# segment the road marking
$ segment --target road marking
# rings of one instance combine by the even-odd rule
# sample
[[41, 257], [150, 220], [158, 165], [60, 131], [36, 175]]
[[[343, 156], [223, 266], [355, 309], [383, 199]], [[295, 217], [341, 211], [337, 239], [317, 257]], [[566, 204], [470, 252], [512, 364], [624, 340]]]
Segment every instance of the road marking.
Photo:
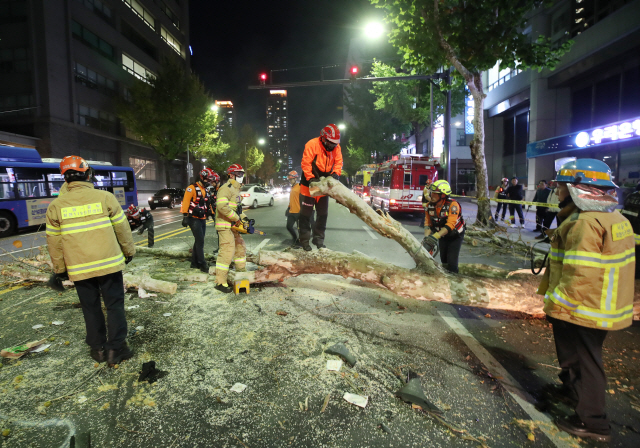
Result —
[[363, 229], [367, 232], [372, 239], [378, 239], [378, 238], [371, 230], [368, 226], [362, 225]]
[[[549, 425], [553, 428], [555, 425], [548, 415], [538, 411], [532, 403], [536, 401], [484, 347], [472, 336], [459, 320], [454, 317], [450, 312], [444, 312], [438, 311], [438, 313], [443, 319], [455, 332], [469, 348], [492, 373], [494, 376], [498, 375], [502, 377], [500, 382], [519, 405], [534, 421], [540, 421]], [[557, 448], [569, 448], [571, 445], [557, 435], [565, 433], [560, 431], [553, 433], [544, 425], [537, 426], [551, 441]]]
[[19, 289], [23, 288], [25, 286], [19, 285], [18, 286], [14, 286], [0, 291], [0, 295], [13, 291]]
[[265, 238], [254, 250], [255, 252], [259, 252], [266, 244], [266, 243], [271, 240], [269, 238]]
[[33, 299], [45, 294], [45, 293], [52, 292], [47, 290], [39, 294], [35, 295], [20, 302], [12, 305], [8, 306], [0, 311], [1, 314], [3, 312], [10, 308], [17, 306]]

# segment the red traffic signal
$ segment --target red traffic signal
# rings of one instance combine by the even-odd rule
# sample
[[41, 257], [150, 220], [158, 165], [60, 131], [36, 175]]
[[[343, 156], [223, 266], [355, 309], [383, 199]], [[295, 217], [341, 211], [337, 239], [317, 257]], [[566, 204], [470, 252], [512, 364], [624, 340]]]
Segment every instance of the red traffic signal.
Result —
[[352, 77], [354, 77], [358, 74], [359, 70], [358, 66], [355, 66], [355, 65], [350, 68], [350, 73]]
[[260, 78], [262, 81], [266, 81], [267, 77], [266, 73], [262, 73], [261, 75], [260, 73]]

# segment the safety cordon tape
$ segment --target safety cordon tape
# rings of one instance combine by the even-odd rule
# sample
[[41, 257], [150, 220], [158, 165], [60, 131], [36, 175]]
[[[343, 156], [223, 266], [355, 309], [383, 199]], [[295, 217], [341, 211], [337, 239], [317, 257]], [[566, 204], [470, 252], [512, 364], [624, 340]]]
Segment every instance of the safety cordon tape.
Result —
[[[558, 204], [542, 203], [538, 202], [524, 201], [508, 200], [504, 199], [486, 198], [494, 202], [514, 204], [531, 205], [541, 207], [554, 208], [558, 208]], [[454, 195], [452, 194], [448, 196], [455, 197], [477, 199], [477, 198], [472, 196], [468, 196]]]

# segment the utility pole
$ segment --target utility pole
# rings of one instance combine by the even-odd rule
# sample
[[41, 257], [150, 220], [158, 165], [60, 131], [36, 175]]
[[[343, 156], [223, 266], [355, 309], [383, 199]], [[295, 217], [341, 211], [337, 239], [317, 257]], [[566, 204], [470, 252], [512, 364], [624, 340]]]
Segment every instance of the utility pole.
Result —
[[[451, 140], [450, 136], [451, 132], [451, 90], [448, 88], [446, 95], [446, 104], [444, 122], [444, 129], [445, 133], [444, 135], [445, 157], [446, 168], [445, 177], [448, 182], [451, 183]], [[448, 67], [444, 81], [450, 88], [451, 80], [451, 69]]]

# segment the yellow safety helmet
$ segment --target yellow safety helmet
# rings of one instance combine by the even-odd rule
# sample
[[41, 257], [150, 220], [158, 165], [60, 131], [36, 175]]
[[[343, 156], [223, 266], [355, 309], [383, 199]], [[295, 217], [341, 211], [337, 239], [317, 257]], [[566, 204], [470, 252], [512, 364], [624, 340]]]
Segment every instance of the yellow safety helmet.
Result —
[[445, 180], [438, 180], [432, 184], [430, 188], [432, 192], [440, 193], [449, 196], [452, 192], [451, 188], [449, 184], [446, 180]]

